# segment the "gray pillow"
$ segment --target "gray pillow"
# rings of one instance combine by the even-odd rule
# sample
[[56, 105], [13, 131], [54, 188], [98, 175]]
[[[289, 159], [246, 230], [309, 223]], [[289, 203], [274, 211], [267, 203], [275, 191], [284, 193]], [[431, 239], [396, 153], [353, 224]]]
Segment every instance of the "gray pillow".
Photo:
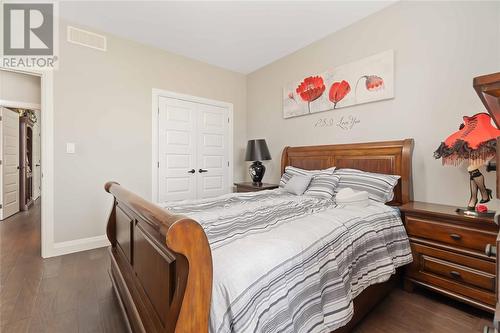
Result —
[[397, 184], [400, 176], [366, 172], [355, 169], [338, 169], [333, 173], [341, 177], [336, 191], [345, 188], [351, 188], [356, 191], [365, 191], [369, 193], [369, 198], [384, 203], [391, 201], [394, 196], [394, 188]]
[[295, 175], [290, 178], [290, 180], [285, 184], [284, 188], [286, 191], [296, 195], [301, 195], [305, 192], [311, 181], [311, 177], [309, 176]]
[[320, 175], [314, 176], [308, 188], [304, 193], [304, 195], [312, 196], [321, 198], [332, 199], [333, 196], [340, 180], [340, 176], [334, 174], [332, 175]]
[[327, 168], [329, 169], [315, 170], [307, 170], [291, 166], [287, 166], [284, 173], [281, 178], [280, 181], [279, 187], [284, 188], [286, 184], [291, 178], [291, 177], [295, 175], [308, 176], [313, 177], [321, 174], [322, 175], [330, 175], [334, 173], [335, 167]]

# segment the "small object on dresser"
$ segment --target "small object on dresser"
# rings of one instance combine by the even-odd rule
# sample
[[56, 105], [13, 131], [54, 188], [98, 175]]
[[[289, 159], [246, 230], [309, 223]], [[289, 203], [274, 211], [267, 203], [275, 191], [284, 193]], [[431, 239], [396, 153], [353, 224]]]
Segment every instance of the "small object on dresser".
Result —
[[479, 213], [486, 213], [488, 211], [488, 207], [486, 205], [480, 204], [476, 206], [476, 211]]
[[262, 183], [260, 185], [256, 185], [251, 182], [240, 182], [238, 183], [233, 183], [236, 187], [236, 192], [253, 192], [265, 190], [270, 190], [278, 188], [279, 186], [278, 184], [274, 184]]
[[451, 206], [420, 202], [411, 202], [399, 207], [402, 214], [402, 218], [410, 241], [414, 260], [405, 270], [405, 289], [409, 291], [416, 285], [427, 288], [468, 304], [490, 312], [494, 312], [496, 301], [495, 291], [496, 287], [496, 240], [499, 228], [494, 222], [492, 218], [462, 215], [457, 213], [455, 207]]
[[255, 139], [248, 141], [246, 151], [245, 161], [253, 161], [249, 168], [249, 172], [252, 179], [254, 185], [258, 185], [262, 184], [262, 180], [265, 173], [266, 167], [260, 162], [263, 160], [271, 160], [271, 156], [265, 140], [266, 139]]

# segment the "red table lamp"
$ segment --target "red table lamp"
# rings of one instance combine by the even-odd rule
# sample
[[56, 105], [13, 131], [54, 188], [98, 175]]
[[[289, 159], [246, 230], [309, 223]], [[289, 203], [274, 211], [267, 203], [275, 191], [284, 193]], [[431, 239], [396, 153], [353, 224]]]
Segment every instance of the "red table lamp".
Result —
[[467, 160], [469, 164], [468, 171], [470, 175], [470, 199], [466, 210], [459, 210], [459, 212], [475, 212], [478, 201], [477, 195], [479, 191], [481, 198], [479, 203], [483, 204], [489, 202], [492, 197], [492, 191], [486, 187], [483, 174], [479, 171], [479, 167], [489, 162], [496, 154], [496, 139], [500, 134], [500, 130], [493, 126], [491, 120], [491, 116], [486, 113], [479, 113], [472, 116], [463, 116], [463, 122], [458, 131], [450, 135], [439, 147], [434, 153], [434, 157], [437, 159], [441, 158], [444, 165], [453, 165], [458, 166], [462, 161]]

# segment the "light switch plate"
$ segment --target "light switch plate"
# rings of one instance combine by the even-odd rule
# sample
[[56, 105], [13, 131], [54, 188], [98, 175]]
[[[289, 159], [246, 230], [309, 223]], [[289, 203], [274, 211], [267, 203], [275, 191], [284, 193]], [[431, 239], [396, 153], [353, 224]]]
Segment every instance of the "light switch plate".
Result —
[[66, 146], [66, 153], [71, 154], [75, 154], [75, 149], [76, 151], [75, 144], [76, 143], [67, 143]]

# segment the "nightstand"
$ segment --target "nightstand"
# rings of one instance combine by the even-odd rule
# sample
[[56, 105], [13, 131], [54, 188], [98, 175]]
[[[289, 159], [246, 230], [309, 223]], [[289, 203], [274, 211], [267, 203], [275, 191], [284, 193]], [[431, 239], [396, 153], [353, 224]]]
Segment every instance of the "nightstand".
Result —
[[255, 185], [251, 182], [240, 182], [238, 183], [233, 183], [236, 187], [236, 192], [254, 192], [258, 191], [275, 189], [279, 187], [279, 185], [277, 184], [272, 184], [264, 183], [260, 186]]
[[420, 202], [411, 202], [400, 207], [404, 224], [409, 237], [413, 256], [413, 263], [408, 266], [405, 271], [405, 290], [411, 291], [414, 285], [419, 285], [490, 312], [495, 312], [496, 298], [495, 294], [496, 282], [496, 257], [489, 249], [496, 244], [496, 240], [499, 229], [491, 218], [479, 218], [460, 215], [455, 212], [456, 207]]

